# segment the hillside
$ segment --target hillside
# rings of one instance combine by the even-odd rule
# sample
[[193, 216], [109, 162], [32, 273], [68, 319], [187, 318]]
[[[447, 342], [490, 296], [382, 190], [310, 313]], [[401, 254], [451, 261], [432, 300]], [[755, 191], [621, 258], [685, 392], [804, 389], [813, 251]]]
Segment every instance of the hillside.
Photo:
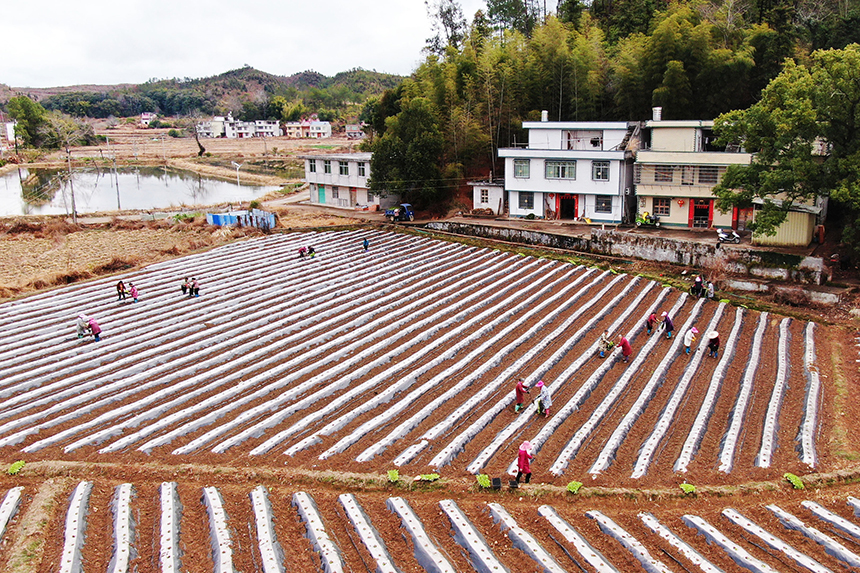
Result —
[[[149, 81], [142, 84], [90, 85], [63, 86], [47, 88], [23, 88], [0, 85], [0, 104], [7, 102], [11, 96], [26, 95], [48, 107], [62, 110], [73, 115], [88, 115], [92, 117], [106, 117], [110, 115], [132, 115], [144, 111], [153, 100], [164, 114], [176, 113], [165, 100], [182, 100], [184, 106], [196, 107], [205, 113], [221, 108], [229, 108], [232, 101], [259, 101], [262, 93], [269, 97], [282, 96], [288, 99], [300, 99], [313, 89], [322, 90], [333, 89], [353, 95], [357, 102], [395, 87], [402, 81], [403, 77], [358, 68], [338, 73], [332, 78], [309, 69], [286, 77], [247, 67], [205, 78], [177, 78]], [[82, 100], [89, 105], [80, 106]]]

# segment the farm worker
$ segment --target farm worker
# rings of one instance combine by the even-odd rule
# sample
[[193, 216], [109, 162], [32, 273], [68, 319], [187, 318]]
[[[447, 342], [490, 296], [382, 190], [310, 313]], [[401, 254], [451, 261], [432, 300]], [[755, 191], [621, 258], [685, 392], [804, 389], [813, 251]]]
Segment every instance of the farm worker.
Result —
[[96, 342], [100, 341], [100, 334], [102, 331], [99, 325], [95, 319], [91, 317], [88, 321], [88, 325], [89, 329], [92, 333]]
[[300, 259], [301, 258], [305, 258], [305, 255], [306, 257], [308, 251], [307, 247], [301, 246], [298, 251]]
[[521, 477], [525, 474], [525, 483], [529, 483], [531, 475], [530, 462], [534, 456], [528, 451], [531, 449], [531, 445], [529, 441], [524, 441], [519, 447], [517, 464], [518, 470], [516, 478], [516, 483], [519, 483]]
[[545, 385], [541, 379], [536, 385], [540, 392], [538, 400], [538, 405], [539, 413], [545, 415], [543, 416], [548, 417], [550, 408], [552, 404], [552, 400], [547, 387]]
[[309, 246], [307, 251], [309, 258], [314, 258], [315, 256], [315, 250], [313, 246]]
[[707, 346], [708, 352], [709, 357], [717, 358], [720, 345], [719, 333], [716, 331], [711, 331], [708, 335], [708, 339], [709, 341]]
[[691, 290], [692, 294], [698, 298], [702, 296], [703, 286], [703, 281], [700, 275], [697, 275], [694, 280], [694, 284]]
[[686, 354], [690, 354], [691, 350], [691, 345], [696, 339], [696, 334], [700, 333], [695, 326], [686, 332], [683, 339]]
[[609, 351], [614, 347], [614, 343], [609, 336], [608, 330], [605, 330], [601, 336], [598, 342], [599, 350], [599, 355], [601, 358], [605, 357], [605, 352]]
[[130, 282], [129, 284], [130, 290], [130, 294], [133, 299], [134, 304], [135, 303], [139, 301], [138, 300], [139, 292], [137, 288], [134, 284]]
[[199, 297], [199, 283], [196, 278], [192, 278], [191, 287], [189, 290], [189, 296]]
[[629, 359], [632, 354], [632, 348], [627, 338], [620, 334], [619, 339], [619, 346], [621, 347], [623, 359], [625, 363], [629, 361]]
[[88, 324], [89, 318], [84, 314], [80, 314], [77, 319], [76, 323], [76, 327], [77, 333], [78, 338], [83, 338], [87, 331], [89, 327]]
[[124, 300], [126, 296], [126, 289], [124, 284], [122, 280], [121, 280], [117, 283], [116, 288], [118, 297], [118, 301]]
[[661, 315], [663, 320], [661, 326], [666, 329], [667, 335], [667, 339], [671, 339], [674, 330], [674, 326], [673, 322], [669, 316], [667, 312], [663, 311]]
[[715, 288], [712, 282], [709, 281], [707, 287], [707, 297], [709, 300], [713, 300], [715, 296]]
[[529, 394], [529, 389], [525, 385], [524, 381], [521, 377], [517, 383], [515, 388], [516, 398], [515, 409], [515, 413], [519, 412], [523, 405], [525, 397], [525, 394]]
[[369, 240], [366, 238], [364, 238], [363, 243], [363, 248], [365, 252], [367, 252], [369, 248]]
[[646, 329], [649, 336], [652, 332], [658, 321], [656, 313], [652, 312], [649, 316], [646, 322]]
[[181, 285], [181, 291], [183, 295], [186, 295], [188, 291], [189, 286], [189, 282], [188, 277], [185, 277]]

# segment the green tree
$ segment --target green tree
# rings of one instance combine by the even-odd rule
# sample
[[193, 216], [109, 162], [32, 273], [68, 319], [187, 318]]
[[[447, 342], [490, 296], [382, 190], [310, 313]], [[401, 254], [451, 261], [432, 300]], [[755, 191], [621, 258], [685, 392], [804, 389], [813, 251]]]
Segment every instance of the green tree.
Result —
[[425, 5], [431, 21], [431, 26], [436, 35], [426, 40], [427, 51], [441, 56], [449, 46], [455, 50], [459, 48], [465, 36], [466, 28], [466, 21], [463, 14], [461, 5], [455, 0], [425, 0]]
[[16, 96], [11, 98], [7, 104], [7, 108], [10, 116], [17, 122], [15, 130], [17, 136], [25, 146], [41, 147], [42, 141], [42, 137], [43, 127], [46, 121], [47, 112], [40, 104], [25, 96]]
[[430, 103], [425, 97], [401, 100], [402, 111], [386, 120], [386, 130], [382, 136], [375, 139], [371, 147], [372, 152], [370, 188], [377, 193], [398, 195], [402, 200], [413, 204], [420, 209], [436, 206], [447, 198], [449, 189], [442, 182], [440, 169], [444, 140], [440, 132], [437, 119]]
[[809, 66], [798, 65], [792, 60], [787, 61], [783, 70], [762, 92], [760, 101], [746, 110], [733, 111], [718, 117], [715, 126], [722, 142], [739, 142], [754, 155], [750, 166], [731, 166], [714, 192], [719, 198], [718, 207], [724, 210], [734, 205], [745, 207], [757, 200], [763, 201], [762, 210], [757, 214], [754, 232], [773, 235], [792, 205], [813, 202], [818, 195], [828, 195], [851, 214], [843, 238], [853, 245], [860, 244], [860, 138], [860, 84], [857, 80], [857, 71], [860, 67], [860, 46], [853, 44], [842, 50], [822, 50], [812, 53]]

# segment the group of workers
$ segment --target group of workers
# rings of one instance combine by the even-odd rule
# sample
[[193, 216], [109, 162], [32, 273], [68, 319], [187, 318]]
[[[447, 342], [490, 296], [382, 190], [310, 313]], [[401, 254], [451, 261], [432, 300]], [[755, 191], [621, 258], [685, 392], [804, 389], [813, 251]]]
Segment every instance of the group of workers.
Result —
[[186, 276], [180, 286], [182, 294], [188, 296], [189, 298], [194, 297], [199, 297], [199, 281], [193, 277], [189, 280]]
[[121, 280], [117, 283], [116, 287], [118, 299], [118, 302], [125, 300], [126, 296], [130, 296], [133, 300], [134, 304], [138, 302], [139, 292], [138, 288], [132, 283], [130, 281], [127, 289], [123, 281]]

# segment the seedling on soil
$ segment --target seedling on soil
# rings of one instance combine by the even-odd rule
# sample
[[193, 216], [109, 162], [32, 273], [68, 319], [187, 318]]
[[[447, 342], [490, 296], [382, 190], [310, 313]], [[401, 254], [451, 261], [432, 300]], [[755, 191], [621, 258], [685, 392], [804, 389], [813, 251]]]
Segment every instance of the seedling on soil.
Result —
[[695, 486], [691, 484], [687, 484], [686, 482], [679, 485], [680, 488], [685, 494], [690, 495], [695, 495], [696, 493], [696, 486]]
[[785, 479], [790, 482], [794, 489], [805, 489], [805, 486], [802, 480], [797, 476], [791, 473], [785, 473], [784, 476]]
[[432, 482], [437, 480], [440, 478], [440, 474], [436, 473], [429, 474], [421, 474], [417, 476], [415, 481], [421, 481]]
[[567, 484], [566, 488], [569, 493], [573, 494], [577, 494], [580, 488], [582, 487], [583, 483], [581, 482], [576, 481], [572, 481]]
[[390, 483], [395, 484], [400, 480], [399, 472], [397, 469], [387, 470], [388, 480]]
[[25, 461], [19, 460], [10, 465], [7, 471], [7, 475], [17, 475], [22, 470], [25, 465]]
[[491, 481], [488, 475], [484, 474], [479, 474], [476, 479], [478, 484], [481, 488], [488, 489], [491, 487]]

